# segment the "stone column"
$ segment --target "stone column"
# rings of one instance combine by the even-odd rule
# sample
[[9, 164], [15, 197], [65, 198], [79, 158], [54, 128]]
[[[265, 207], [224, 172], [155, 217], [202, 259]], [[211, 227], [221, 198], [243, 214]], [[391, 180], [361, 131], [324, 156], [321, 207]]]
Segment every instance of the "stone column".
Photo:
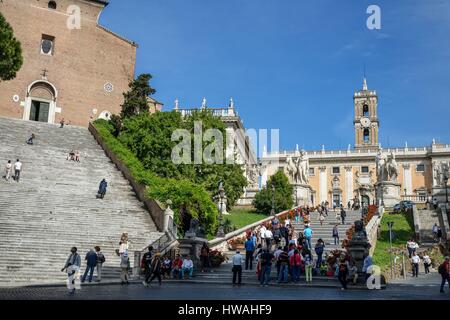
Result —
[[[409, 164], [403, 164], [403, 169], [404, 173], [403, 178], [403, 189], [407, 188], [406, 189], [407, 196], [408, 195], [412, 195], [412, 184], [411, 165]], [[401, 190], [401, 194], [404, 194], [404, 190]]]
[[352, 166], [345, 166], [345, 178], [346, 198], [346, 202], [343, 204], [345, 205], [351, 200], [353, 199], [353, 175]]
[[319, 179], [320, 201], [321, 202], [326, 201], [328, 200], [327, 193], [328, 189], [327, 184], [327, 167], [325, 166], [320, 166], [319, 168], [320, 172]]

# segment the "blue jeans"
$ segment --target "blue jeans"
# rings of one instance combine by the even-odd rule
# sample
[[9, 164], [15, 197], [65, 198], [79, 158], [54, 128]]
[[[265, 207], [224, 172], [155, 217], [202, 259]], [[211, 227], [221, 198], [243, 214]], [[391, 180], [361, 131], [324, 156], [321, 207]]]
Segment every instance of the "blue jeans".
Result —
[[173, 269], [172, 272], [173, 278], [176, 279], [181, 279], [182, 275], [182, 274], [181, 270]]
[[288, 281], [288, 266], [287, 264], [283, 264], [280, 266], [280, 270], [278, 278], [278, 283], [284, 282], [285, 283], [289, 282]]
[[316, 268], [320, 268], [320, 267], [322, 263], [322, 254], [324, 253], [319, 254], [317, 255], [317, 259]]
[[305, 237], [306, 242], [307, 246], [310, 251], [312, 250], [311, 239], [311, 237]]
[[267, 285], [269, 283], [270, 279], [271, 270], [271, 266], [263, 266], [261, 270], [261, 275], [260, 284], [263, 285]]
[[182, 279], [184, 279], [184, 275], [186, 271], [187, 272], [189, 273], [189, 278], [192, 278], [193, 274], [193, 268], [182, 268], [181, 275]]
[[87, 266], [85, 270], [84, 274], [82, 278], [82, 282], [84, 282], [86, 279], [86, 277], [89, 271], [89, 282], [93, 281], [92, 280], [94, 270], [95, 266]]
[[300, 266], [292, 266], [292, 278], [293, 282], [298, 282], [300, 279]]

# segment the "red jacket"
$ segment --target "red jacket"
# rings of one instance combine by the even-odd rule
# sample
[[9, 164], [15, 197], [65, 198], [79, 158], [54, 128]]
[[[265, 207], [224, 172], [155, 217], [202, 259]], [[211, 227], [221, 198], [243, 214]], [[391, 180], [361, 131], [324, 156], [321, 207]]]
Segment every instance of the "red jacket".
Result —
[[300, 254], [295, 254], [290, 257], [290, 265], [293, 266], [300, 266], [301, 264], [301, 258]]
[[175, 259], [172, 264], [172, 268], [175, 269], [181, 269], [182, 265], [182, 263], [183, 263], [181, 259]]

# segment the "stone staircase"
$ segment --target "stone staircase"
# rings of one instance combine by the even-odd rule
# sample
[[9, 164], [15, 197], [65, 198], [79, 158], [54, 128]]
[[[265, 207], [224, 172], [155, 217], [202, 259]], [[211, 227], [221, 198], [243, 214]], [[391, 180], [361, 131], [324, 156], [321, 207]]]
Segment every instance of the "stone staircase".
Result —
[[[361, 213], [358, 211], [346, 211], [347, 215], [345, 221], [345, 225], [342, 225], [340, 220], [338, 221], [335, 216], [336, 212], [330, 210], [325, 218], [321, 227], [320, 223], [318, 219], [319, 215], [317, 211], [310, 213], [310, 226], [313, 232], [312, 243], [313, 248], [320, 237], [325, 243], [325, 252], [329, 252], [333, 250], [338, 249], [342, 250], [342, 242], [346, 237], [346, 231], [353, 225], [355, 221], [361, 219]], [[339, 239], [339, 245], [334, 245], [334, 238], [332, 237], [332, 233], [333, 227], [338, 223]], [[294, 227], [297, 232], [303, 232], [304, 228], [304, 225], [301, 221], [297, 223], [294, 219], [292, 223]], [[315, 254], [314, 250], [313, 252], [314, 256]]]
[[417, 210], [417, 216], [419, 220], [420, 230], [419, 228], [420, 241], [422, 245], [426, 244], [431, 245], [435, 243], [434, 236], [432, 230], [435, 223], [440, 227], [440, 221], [438, 213], [434, 210]]
[[[63, 128], [45, 123], [0, 118], [0, 162], [1, 176], [4, 176], [4, 166], [9, 159], [13, 164], [18, 157], [23, 164], [20, 182], [0, 180], [0, 235], [3, 240], [0, 244], [0, 286], [18, 286], [22, 285], [60, 283], [66, 279], [66, 275], [60, 271], [64, 264], [72, 246], [76, 246], [82, 258], [82, 272], [85, 267], [84, 256], [88, 249], [97, 245], [101, 247], [106, 259], [103, 278], [118, 278], [119, 258], [115, 253], [122, 233], [128, 231], [130, 242], [130, 261], [133, 265], [133, 250], [140, 250], [160, 236], [149, 214], [136, 197], [132, 187], [105, 154], [86, 128], [67, 126]], [[104, 177], [108, 182], [108, 189], [104, 199], [95, 198], [99, 183]], [[66, 161], [66, 156], [71, 149], [78, 149], [81, 153], [81, 162]], [[31, 146], [24, 143], [33, 132], [36, 136], [35, 144]]]

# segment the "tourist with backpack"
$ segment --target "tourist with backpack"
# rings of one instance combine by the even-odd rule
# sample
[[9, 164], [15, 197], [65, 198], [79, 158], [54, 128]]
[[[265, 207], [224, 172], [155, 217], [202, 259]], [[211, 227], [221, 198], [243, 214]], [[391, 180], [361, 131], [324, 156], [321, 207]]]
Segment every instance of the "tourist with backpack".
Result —
[[96, 246], [95, 249], [97, 256], [97, 263], [96, 267], [97, 271], [97, 282], [100, 282], [101, 280], [102, 270], [102, 266], [105, 261], [106, 260], [104, 255], [101, 251], [101, 248], [98, 246]]
[[106, 193], [107, 188], [107, 184], [106, 179], [102, 179], [101, 183], [100, 181], [97, 197], [98, 198], [99, 198], [103, 199]]
[[304, 231], [303, 232], [304, 238], [305, 238], [308, 250], [312, 251], [312, 245], [311, 241], [313, 233], [312, 229], [308, 226], [310, 225], [305, 225]]
[[248, 269], [252, 270], [253, 260], [253, 256], [255, 248], [255, 244], [253, 240], [249, 237], [248, 236], [247, 240], [244, 245], [245, 247], [246, 254], [245, 261], [245, 270], [249, 270]]
[[89, 282], [93, 282], [92, 281], [94, 270], [97, 265], [97, 260], [98, 258], [96, 252], [92, 249], [90, 249], [87, 253], [85, 257], [86, 262], [87, 262], [85, 271], [81, 281], [82, 283], [85, 282], [86, 278], [89, 272]]
[[289, 262], [288, 248], [286, 245], [283, 250], [279, 255], [278, 257], [278, 261], [280, 265], [280, 270], [278, 278], [278, 283], [282, 282], [286, 283], [288, 282]]
[[261, 286], [268, 286], [270, 280], [271, 268], [272, 263], [274, 258], [274, 256], [268, 249], [264, 249], [263, 253], [260, 256], [261, 269], [261, 273], [260, 282]]
[[145, 269], [144, 270], [145, 277], [142, 285], [147, 286], [148, 283], [152, 273], [152, 269], [151, 265], [153, 256], [152, 251], [153, 251], [153, 247], [149, 245], [148, 250], [143, 256], [141, 260], [141, 269]]
[[450, 288], [450, 272], [449, 268], [450, 260], [449, 256], [445, 256], [445, 261], [438, 267], [438, 271], [441, 276], [442, 280], [441, 284], [440, 291], [442, 294], [444, 291], [444, 286], [446, 281], [449, 285], [449, 290]]

